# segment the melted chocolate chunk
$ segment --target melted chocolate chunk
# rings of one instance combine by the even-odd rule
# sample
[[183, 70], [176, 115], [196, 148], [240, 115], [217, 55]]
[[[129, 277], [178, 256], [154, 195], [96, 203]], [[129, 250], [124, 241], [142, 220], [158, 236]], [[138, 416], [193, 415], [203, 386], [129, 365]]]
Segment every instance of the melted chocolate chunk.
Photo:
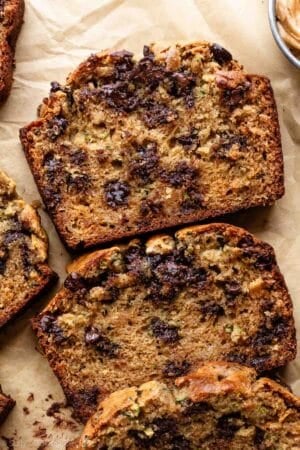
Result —
[[255, 427], [255, 432], [253, 440], [254, 445], [258, 446], [259, 449], [260, 447], [260, 445], [263, 444], [265, 435], [265, 431], [257, 427]]
[[254, 245], [254, 241], [252, 236], [250, 235], [245, 235], [239, 240], [237, 246], [241, 248], [245, 248], [250, 247]]
[[150, 214], [153, 215], [157, 215], [161, 213], [163, 208], [163, 203], [159, 201], [153, 201], [149, 199], [145, 199], [147, 200], [143, 200], [141, 203], [140, 211], [143, 216], [146, 216]]
[[157, 144], [154, 142], [149, 142], [143, 146], [139, 146], [137, 150], [137, 155], [135, 159], [131, 162], [129, 170], [131, 175], [136, 178], [137, 176], [143, 183], [147, 183], [153, 181], [157, 174], [158, 167], [159, 161], [159, 157], [157, 153]]
[[163, 369], [163, 374], [168, 377], [178, 377], [186, 374], [190, 369], [191, 365], [188, 361], [185, 360], [180, 362], [172, 361], [167, 361]]
[[161, 176], [162, 180], [167, 182], [175, 187], [188, 186], [194, 183], [194, 182], [199, 176], [198, 170], [193, 167], [189, 166], [187, 162], [184, 161], [177, 164], [174, 170], [170, 171], [166, 171], [162, 172]]
[[68, 190], [72, 193], [77, 194], [84, 191], [84, 192], [87, 191], [91, 184], [91, 180], [89, 175], [87, 174], [82, 173], [80, 174], [68, 174], [67, 177], [66, 182], [68, 186]]
[[184, 194], [184, 200], [180, 203], [180, 208], [183, 212], [187, 212], [203, 207], [203, 198], [201, 194], [196, 186], [189, 186]]
[[103, 335], [97, 327], [91, 326], [86, 328], [85, 333], [85, 342], [87, 345], [91, 345], [95, 347], [100, 353], [111, 358], [116, 357], [118, 353], [119, 349], [119, 344], [113, 343], [110, 339]]
[[120, 50], [122, 51], [117, 51], [112, 53], [111, 55], [112, 57], [115, 61], [115, 72], [114, 76], [116, 80], [120, 80], [122, 81], [127, 79], [128, 77], [128, 72], [130, 72], [133, 68], [134, 64], [132, 59], [134, 54], [126, 50]]
[[233, 439], [235, 434], [241, 427], [242, 426], [241, 421], [241, 416], [239, 412], [235, 413], [233, 413], [225, 415], [219, 418], [217, 424], [217, 429], [219, 436], [223, 439], [228, 440]]
[[151, 320], [151, 330], [154, 336], [159, 339], [166, 343], [172, 343], [177, 342], [180, 338], [178, 331], [178, 327], [173, 325], [171, 325], [163, 321], [157, 317], [153, 317]]
[[169, 82], [168, 93], [176, 98], [180, 97], [184, 97], [186, 99], [186, 103], [188, 107], [192, 107], [194, 104], [194, 99], [192, 91], [196, 84], [195, 77], [193, 74], [187, 71], [182, 72], [174, 72], [169, 75], [168, 80]]
[[61, 178], [61, 176], [63, 172], [63, 166], [61, 160], [57, 159], [55, 155], [51, 152], [46, 154], [43, 160], [42, 164], [45, 170], [45, 174], [47, 178], [48, 181], [52, 184], [56, 185]]
[[79, 291], [85, 289], [86, 287], [86, 282], [84, 278], [82, 276], [75, 272], [71, 272], [67, 277], [64, 283], [64, 287], [68, 289], [73, 292]]
[[245, 83], [237, 86], [237, 87], [230, 89], [231, 88], [224, 89], [222, 93], [221, 98], [222, 103], [230, 109], [233, 109], [238, 106], [245, 101], [246, 95], [248, 92], [250, 88], [251, 84], [248, 80]]
[[212, 410], [213, 409], [211, 405], [210, 406], [207, 402], [201, 401], [203, 402], [192, 402], [191, 400], [187, 400], [186, 402], [185, 400], [184, 406], [183, 415], [187, 416], [191, 416], [200, 415]]
[[89, 388], [81, 389], [75, 392], [71, 392], [68, 394], [68, 398], [69, 398], [75, 410], [81, 410], [83, 405], [88, 405], [92, 407], [96, 406], [98, 403], [98, 397], [100, 393], [100, 391], [99, 387], [95, 386]]
[[138, 107], [140, 101], [138, 96], [130, 89], [130, 84], [126, 81], [117, 81], [117, 82], [101, 86], [97, 92], [100, 98], [104, 99], [108, 106], [120, 111], [125, 112], [131, 112]]
[[145, 111], [142, 116], [142, 118], [148, 128], [152, 129], [161, 125], [170, 123], [177, 119], [178, 115], [176, 111], [173, 110], [164, 104], [158, 103], [152, 100], [149, 100], [145, 102], [144, 101]]
[[55, 342], [59, 344], [65, 340], [65, 336], [64, 336], [62, 328], [57, 324], [57, 318], [54, 314], [50, 313], [45, 313], [40, 320], [40, 326], [43, 331], [49, 334], [53, 335]]
[[10, 230], [6, 231], [3, 239], [3, 243], [4, 245], [8, 245], [24, 238], [25, 236], [25, 234], [21, 231]]
[[231, 61], [232, 60], [232, 56], [230, 52], [218, 44], [214, 43], [211, 47], [211, 51], [216, 62], [221, 65], [225, 64]]
[[190, 148], [193, 147], [193, 148], [197, 147], [199, 143], [199, 139], [198, 130], [193, 129], [189, 134], [187, 134], [177, 137], [177, 141], [184, 147], [186, 148]]
[[60, 136], [64, 133], [68, 125], [68, 120], [60, 116], [56, 116], [48, 122], [48, 124], [47, 135], [50, 140], [54, 141]]
[[233, 299], [237, 296], [242, 293], [242, 290], [240, 284], [236, 281], [228, 281], [224, 283], [224, 287], [223, 288], [226, 295], [228, 299]]
[[74, 151], [69, 155], [70, 161], [73, 164], [79, 166], [83, 165], [86, 161], [87, 160], [87, 156], [85, 152], [79, 149]]
[[119, 181], [115, 180], [113, 181], [107, 182], [104, 187], [104, 194], [106, 203], [113, 208], [117, 208], [119, 206], [126, 205], [127, 203], [128, 197], [130, 193], [130, 189], [128, 185], [125, 181]]
[[254, 264], [255, 267], [261, 270], [265, 270], [269, 271], [272, 270], [274, 262], [274, 256], [271, 254], [260, 254], [262, 255], [258, 255], [256, 260]]
[[9, 255], [5, 255], [0, 258], [0, 275], [4, 275], [6, 268], [6, 264], [8, 256]]
[[200, 305], [200, 308], [201, 314], [205, 316], [205, 318], [212, 318], [215, 320], [219, 317], [224, 316], [225, 314], [225, 312], [222, 306], [216, 303], [209, 301], [205, 303]]

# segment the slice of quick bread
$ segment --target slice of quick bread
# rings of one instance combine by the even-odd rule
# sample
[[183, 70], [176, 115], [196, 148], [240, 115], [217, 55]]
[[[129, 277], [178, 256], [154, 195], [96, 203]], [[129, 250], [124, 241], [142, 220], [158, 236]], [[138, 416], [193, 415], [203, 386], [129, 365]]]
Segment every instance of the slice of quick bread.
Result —
[[138, 450], [144, 449], [171, 450], [279, 450], [295, 450], [300, 448], [300, 399], [269, 378], [258, 378], [255, 370], [233, 363], [219, 362], [211, 362], [202, 366], [194, 372], [177, 379], [169, 385], [159, 381], [150, 381], [138, 387], [127, 388], [113, 393], [99, 405], [97, 411], [87, 423], [80, 438], [67, 445], [67, 450], [111, 450], [115, 449]]
[[9, 94], [11, 88], [13, 77], [14, 61], [15, 47], [18, 35], [23, 21], [24, 9], [24, 0], [1, 0], [0, 3], [0, 102], [5, 100]]
[[9, 413], [15, 405], [15, 401], [9, 396], [5, 395], [2, 390], [0, 384], [0, 425], [4, 422]]
[[137, 61], [129, 51], [103, 52], [92, 56], [69, 76], [64, 86], [53, 81], [50, 95], [39, 109], [39, 118], [19, 131], [26, 156], [45, 204], [64, 242], [70, 249], [83, 248], [144, 232], [212, 217], [258, 205], [269, 205], [283, 195], [283, 164], [277, 111], [270, 82], [266, 77], [247, 74], [227, 50], [216, 44], [197, 42], [185, 45], [175, 45], [160, 51], [156, 46], [144, 47], [144, 57]]
[[44, 290], [56, 278], [56, 274], [51, 270], [47, 264], [48, 250], [48, 242], [46, 234], [41, 225], [40, 217], [37, 212], [33, 207], [26, 203], [17, 195], [16, 190], [15, 183], [0, 170], [0, 328], [13, 317], [18, 313]]
[[296, 347], [295, 332], [291, 300], [271, 247], [242, 229], [224, 224], [210, 224], [180, 230], [174, 236], [166, 235], [155, 236], [146, 241], [134, 240], [127, 245], [97, 251], [82, 257], [71, 264], [64, 286], [43, 311], [33, 321], [34, 330], [54, 372], [58, 377], [66, 395], [76, 414], [84, 421], [94, 412], [97, 402], [117, 389], [143, 383], [152, 379], [169, 379], [186, 373], [202, 360], [226, 360], [243, 363], [263, 372], [283, 365], [295, 357]]

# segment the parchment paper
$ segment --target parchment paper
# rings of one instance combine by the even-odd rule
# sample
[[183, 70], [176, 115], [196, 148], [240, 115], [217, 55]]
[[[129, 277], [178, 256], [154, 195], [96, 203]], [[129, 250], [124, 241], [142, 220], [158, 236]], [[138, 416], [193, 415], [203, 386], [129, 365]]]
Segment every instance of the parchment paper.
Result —
[[[277, 101], [280, 117], [285, 165], [286, 194], [274, 207], [242, 213], [230, 218], [233, 223], [244, 226], [274, 246], [281, 269], [284, 274], [293, 299], [298, 333], [300, 337], [300, 239], [299, 231], [300, 215], [300, 73], [287, 62], [275, 45], [269, 28], [267, 16], [267, 0], [45, 0], [26, 0], [25, 22], [17, 45], [15, 79], [11, 95], [4, 107], [0, 108], [0, 166], [16, 180], [19, 193], [31, 202], [40, 198], [21, 148], [18, 137], [19, 128], [35, 118], [36, 108], [44, 96], [48, 94], [50, 81], [64, 82], [66, 75], [91, 53], [108, 47], [123, 48], [141, 53], [143, 44], [155, 41], [199, 40], [204, 39], [219, 42], [231, 51], [245, 66], [248, 71], [263, 73], [271, 78]], [[16, 399], [17, 405], [0, 431], [0, 436], [13, 439], [11, 449], [64, 449], [66, 441], [78, 435], [82, 426], [70, 421], [70, 410], [62, 409], [56, 414], [57, 418], [47, 416], [47, 410], [52, 403], [64, 401], [63, 393], [47, 362], [36, 349], [36, 341], [27, 320], [44, 304], [40, 303], [0, 333], [0, 381], [4, 389]], [[50, 240], [50, 264], [59, 274], [62, 282], [65, 276], [65, 266], [70, 258], [62, 245], [48, 216], [42, 211], [42, 219]], [[296, 393], [300, 396], [300, 360], [296, 359], [285, 372], [285, 377]], [[0, 450], [8, 448], [8, 442], [0, 438]], [[38, 447], [47, 441], [48, 447]], [[49, 296], [58, 289], [59, 283]]]

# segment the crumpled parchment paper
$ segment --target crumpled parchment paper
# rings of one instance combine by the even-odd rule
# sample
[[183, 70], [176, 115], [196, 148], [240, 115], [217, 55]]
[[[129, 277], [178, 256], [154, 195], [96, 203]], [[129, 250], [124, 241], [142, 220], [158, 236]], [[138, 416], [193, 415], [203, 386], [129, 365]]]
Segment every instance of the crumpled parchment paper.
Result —
[[[155, 41], [168, 42], [204, 39], [219, 43], [230, 50], [236, 59], [241, 61], [249, 72], [265, 74], [271, 78], [277, 101], [280, 118], [285, 165], [286, 194], [274, 207], [249, 211], [232, 216], [229, 220], [238, 225], [244, 226], [273, 245], [277, 254], [278, 261], [293, 298], [297, 327], [300, 332], [300, 145], [300, 72], [291, 66], [276, 47], [269, 28], [267, 14], [267, 0], [71, 0], [26, 0], [25, 22], [17, 45], [15, 79], [10, 98], [0, 110], [0, 167], [16, 180], [19, 193], [29, 202], [39, 199], [39, 195], [21, 148], [18, 137], [19, 128], [36, 117], [36, 108], [48, 93], [50, 80], [64, 81], [68, 73], [93, 52], [110, 47], [141, 53], [143, 44]], [[0, 380], [6, 393], [10, 393], [17, 401], [16, 407], [0, 430], [0, 436], [11, 439], [13, 450], [46, 448], [53, 450], [64, 449], [67, 441], [79, 434], [81, 426], [70, 419], [70, 411], [60, 407], [56, 413], [47, 415], [48, 408], [55, 402], [64, 402], [62, 391], [46, 360], [36, 349], [36, 341], [29, 324], [29, 319], [44, 303], [40, 303], [0, 333]], [[60, 274], [60, 284], [65, 276], [65, 265], [71, 258], [64, 249], [48, 216], [41, 210], [43, 223], [48, 233], [50, 242], [50, 265]], [[285, 371], [285, 378], [291, 385], [295, 393], [300, 394], [300, 360], [296, 359]], [[0, 439], [0, 450], [8, 448], [8, 440]], [[43, 443], [48, 443], [47, 447], [38, 447]], [[48, 296], [52, 296], [59, 285]]]

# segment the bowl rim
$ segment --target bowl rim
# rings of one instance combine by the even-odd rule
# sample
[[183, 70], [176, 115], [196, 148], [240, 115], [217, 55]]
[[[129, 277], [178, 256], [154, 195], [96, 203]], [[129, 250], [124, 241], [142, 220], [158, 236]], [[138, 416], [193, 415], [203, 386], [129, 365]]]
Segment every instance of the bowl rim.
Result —
[[272, 33], [277, 45], [286, 57], [293, 65], [299, 69], [300, 69], [300, 59], [297, 58], [291, 51], [284, 41], [280, 33], [277, 22], [276, 13], [276, 4], [277, 0], [269, 0], [268, 9], [269, 21]]

